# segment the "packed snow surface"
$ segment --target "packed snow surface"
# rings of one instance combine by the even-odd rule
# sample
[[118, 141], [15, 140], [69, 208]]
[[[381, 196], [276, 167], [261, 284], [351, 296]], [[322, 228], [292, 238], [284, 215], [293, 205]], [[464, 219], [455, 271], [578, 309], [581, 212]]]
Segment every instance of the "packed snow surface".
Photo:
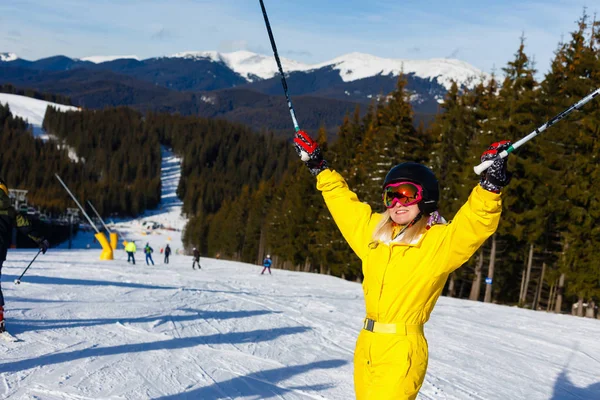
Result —
[[[273, 275], [260, 275], [261, 266], [205, 258], [201, 259], [202, 270], [192, 270], [192, 257], [174, 254], [167, 266], [161, 255], [154, 251], [155, 266], [147, 266], [138, 250], [136, 265], [127, 264], [125, 252], [118, 250], [114, 261], [99, 262], [99, 249], [84, 250], [51, 250], [34, 264], [19, 286], [12, 284], [35, 253], [26, 251], [11, 251], [2, 273], [7, 307], [7, 327], [23, 342], [0, 344], [0, 398], [16, 399], [353, 399], [352, 353], [364, 314], [361, 285], [328, 276], [273, 269]], [[425, 331], [430, 345], [430, 364], [420, 399], [600, 399], [600, 321], [447, 298], [441, 298]]]

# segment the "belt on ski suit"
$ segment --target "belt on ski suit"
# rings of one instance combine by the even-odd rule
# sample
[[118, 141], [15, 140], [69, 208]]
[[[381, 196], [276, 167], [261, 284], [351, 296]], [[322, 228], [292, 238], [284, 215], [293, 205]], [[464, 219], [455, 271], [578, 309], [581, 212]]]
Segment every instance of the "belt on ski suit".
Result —
[[413, 325], [408, 325], [399, 323], [397, 324], [390, 324], [380, 323], [366, 317], [363, 324], [363, 329], [372, 332], [376, 333], [397, 334], [407, 335], [414, 334], [414, 335], [423, 334], [423, 324]]

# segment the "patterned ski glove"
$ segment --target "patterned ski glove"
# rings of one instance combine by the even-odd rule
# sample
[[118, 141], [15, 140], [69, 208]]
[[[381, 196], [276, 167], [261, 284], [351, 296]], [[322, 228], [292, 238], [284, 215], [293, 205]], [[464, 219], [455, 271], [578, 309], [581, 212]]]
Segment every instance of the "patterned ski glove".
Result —
[[[491, 192], [498, 193], [510, 182], [511, 174], [507, 170], [507, 158], [501, 158], [503, 159], [498, 159], [483, 173], [479, 184], [485, 189]], [[481, 156], [481, 161], [487, 161], [496, 158], [499, 153], [509, 148], [512, 143], [509, 141], [500, 141], [492, 144]]]
[[312, 175], [317, 176], [319, 173], [328, 168], [327, 162], [323, 158], [320, 147], [317, 142], [312, 139], [305, 131], [300, 130], [295, 134], [294, 141], [294, 145], [297, 152], [301, 159], [309, 169]]

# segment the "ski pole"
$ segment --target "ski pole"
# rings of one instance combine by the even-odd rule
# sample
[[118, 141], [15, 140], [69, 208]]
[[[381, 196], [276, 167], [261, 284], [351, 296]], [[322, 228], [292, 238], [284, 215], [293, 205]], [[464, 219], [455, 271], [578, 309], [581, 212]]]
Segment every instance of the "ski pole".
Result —
[[501, 152], [495, 159], [487, 160], [474, 167], [475, 174], [479, 175], [491, 166], [496, 159], [506, 157], [520, 146], [532, 139], [545, 130], [567, 116], [573, 111], [578, 109], [600, 94], [600, 87], [578, 102], [554, 117], [523, 138], [513, 144], [507, 149]]
[[13, 282], [17, 285], [21, 283], [21, 279], [33, 263], [42, 251], [41, 248], [29, 264], [25, 269], [18, 279], [17, 279]]
[[287, 84], [278, 53], [276, 45], [267, 14], [263, 1], [264, 0], [259, 0], [271, 44], [280, 75], [281, 75], [281, 80], [287, 102], [288, 106], [294, 126], [296, 132], [300, 130], [293, 107], [290, 96], [289, 96]]

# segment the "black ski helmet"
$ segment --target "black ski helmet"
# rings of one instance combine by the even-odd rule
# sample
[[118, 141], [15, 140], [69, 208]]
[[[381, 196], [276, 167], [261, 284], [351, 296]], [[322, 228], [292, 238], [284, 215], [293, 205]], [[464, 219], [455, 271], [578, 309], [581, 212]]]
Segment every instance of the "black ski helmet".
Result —
[[392, 167], [384, 179], [383, 190], [388, 184], [403, 181], [408, 181], [416, 183], [422, 186], [423, 190], [423, 200], [418, 203], [420, 211], [426, 214], [430, 214], [437, 210], [439, 198], [439, 183], [433, 171], [427, 167], [421, 164], [413, 162], [405, 162]]

